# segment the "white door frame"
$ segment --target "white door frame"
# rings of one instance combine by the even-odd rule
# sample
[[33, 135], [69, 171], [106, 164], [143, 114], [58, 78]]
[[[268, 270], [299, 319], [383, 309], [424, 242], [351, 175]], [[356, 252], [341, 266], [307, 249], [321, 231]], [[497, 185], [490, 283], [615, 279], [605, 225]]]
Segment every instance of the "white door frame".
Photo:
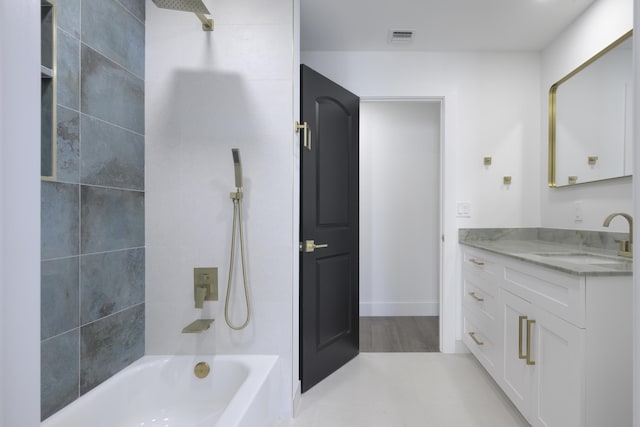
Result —
[[361, 103], [370, 102], [440, 102], [440, 188], [439, 192], [440, 226], [440, 233], [442, 240], [440, 251], [440, 269], [439, 273], [440, 351], [446, 353], [467, 352], [461, 341], [460, 328], [460, 313], [459, 266], [457, 259], [458, 246], [457, 241], [457, 225], [455, 221], [455, 196], [456, 192], [455, 183], [455, 112], [456, 95], [452, 93], [442, 96], [408, 96], [388, 97], [360, 96]]

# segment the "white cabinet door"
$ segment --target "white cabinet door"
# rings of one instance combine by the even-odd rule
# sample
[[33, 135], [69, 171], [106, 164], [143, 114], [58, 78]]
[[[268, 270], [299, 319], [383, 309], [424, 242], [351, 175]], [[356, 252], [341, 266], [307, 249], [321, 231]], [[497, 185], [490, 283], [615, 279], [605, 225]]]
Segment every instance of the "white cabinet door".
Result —
[[529, 421], [533, 426], [556, 427], [576, 427], [585, 425], [585, 410], [584, 406], [585, 392], [585, 376], [584, 349], [585, 331], [543, 310], [538, 309], [534, 314], [533, 337], [534, 371], [532, 390], [532, 409]]
[[585, 425], [584, 390], [584, 343], [585, 331], [537, 307], [506, 290], [501, 292], [504, 321], [504, 363], [502, 379], [503, 389], [515, 405], [534, 427], [576, 427]]
[[530, 411], [531, 401], [531, 386], [533, 369], [526, 363], [527, 345], [526, 335], [527, 329], [527, 321], [532, 314], [533, 308], [529, 302], [516, 296], [505, 290], [501, 290], [503, 325], [503, 367], [500, 380], [503, 389], [508, 396], [523, 415], [527, 418]]

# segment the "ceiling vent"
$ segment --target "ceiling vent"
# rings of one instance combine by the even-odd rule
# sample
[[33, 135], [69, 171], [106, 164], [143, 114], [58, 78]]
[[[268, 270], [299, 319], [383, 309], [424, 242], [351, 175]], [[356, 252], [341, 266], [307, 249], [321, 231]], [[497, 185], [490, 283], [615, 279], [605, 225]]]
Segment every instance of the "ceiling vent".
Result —
[[413, 30], [389, 30], [388, 37], [388, 42], [394, 44], [407, 44], [412, 43], [414, 39], [415, 31]]

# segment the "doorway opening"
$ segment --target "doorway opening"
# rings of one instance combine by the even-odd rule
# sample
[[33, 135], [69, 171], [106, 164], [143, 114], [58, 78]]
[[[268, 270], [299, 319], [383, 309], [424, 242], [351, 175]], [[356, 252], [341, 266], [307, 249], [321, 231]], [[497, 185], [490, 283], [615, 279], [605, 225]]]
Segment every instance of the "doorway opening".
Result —
[[440, 350], [439, 318], [440, 306], [441, 214], [441, 100], [420, 98], [364, 99], [360, 103], [360, 337], [360, 352], [436, 352]]

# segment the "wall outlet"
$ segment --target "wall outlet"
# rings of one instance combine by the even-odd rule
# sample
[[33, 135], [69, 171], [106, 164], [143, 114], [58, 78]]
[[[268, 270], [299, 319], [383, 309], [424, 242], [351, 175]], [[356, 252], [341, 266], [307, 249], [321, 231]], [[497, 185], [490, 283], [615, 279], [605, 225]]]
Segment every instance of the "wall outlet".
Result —
[[218, 267], [211, 267], [209, 268], [194, 268], [194, 291], [202, 287], [206, 288], [205, 301], [218, 301]]
[[578, 223], [583, 221], [583, 202], [581, 201], [576, 201], [574, 204], [574, 223]]

